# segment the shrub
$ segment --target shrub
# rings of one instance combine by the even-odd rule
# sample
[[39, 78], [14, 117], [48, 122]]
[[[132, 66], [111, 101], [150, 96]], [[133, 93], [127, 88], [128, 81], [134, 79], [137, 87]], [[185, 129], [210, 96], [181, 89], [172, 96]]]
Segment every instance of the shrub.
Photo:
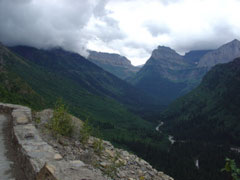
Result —
[[231, 159], [227, 158], [226, 157], [226, 162], [225, 166], [222, 170], [222, 171], [226, 171], [226, 172], [230, 173], [233, 179], [234, 180], [240, 180], [240, 170], [236, 165], [235, 161]]
[[111, 179], [115, 179], [118, 175], [117, 175], [119, 168], [120, 168], [125, 165], [123, 161], [120, 157], [120, 152], [116, 151], [115, 155], [113, 156], [108, 155], [107, 158], [108, 160], [105, 165], [101, 165], [101, 164], [99, 161], [95, 161], [94, 166], [94, 167], [99, 168], [102, 170], [103, 174], [108, 175], [106, 176], [113, 178]]
[[71, 118], [67, 111], [67, 109], [62, 100], [58, 100], [56, 103], [53, 114], [53, 116], [50, 121], [49, 124], [50, 129], [53, 131], [54, 135], [58, 135], [59, 134], [61, 135], [70, 137], [72, 134], [73, 130], [73, 126]]
[[85, 145], [88, 141], [91, 133], [92, 131], [92, 127], [89, 125], [88, 118], [84, 123], [81, 129], [80, 130], [80, 141]]
[[111, 159], [111, 163], [105, 167], [104, 171], [103, 169], [104, 174], [106, 174], [108, 176], [112, 178], [114, 178], [118, 175], [117, 174], [118, 169], [124, 165], [121, 161], [119, 161], [120, 156], [119, 152], [116, 152], [116, 155], [112, 158]]
[[98, 154], [98, 155], [102, 155], [101, 154], [104, 149], [103, 144], [103, 140], [101, 139], [96, 139], [95, 137], [93, 144], [94, 152]]

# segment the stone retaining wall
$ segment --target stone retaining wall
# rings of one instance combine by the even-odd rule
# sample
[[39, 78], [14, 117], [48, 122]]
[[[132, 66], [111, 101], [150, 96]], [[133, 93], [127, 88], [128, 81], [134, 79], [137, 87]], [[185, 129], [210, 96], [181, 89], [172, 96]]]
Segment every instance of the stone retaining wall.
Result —
[[0, 103], [0, 112], [10, 114], [12, 131], [12, 139], [16, 147], [15, 147], [18, 155], [17, 160], [29, 180], [79, 180], [83, 179], [92, 180], [102, 180], [106, 179], [101, 173], [89, 170], [82, 161], [65, 161], [58, 152], [57, 152], [49, 145], [43, 141], [34, 125], [32, 123], [32, 118], [31, 109], [23, 106], [18, 105], [6, 104]]

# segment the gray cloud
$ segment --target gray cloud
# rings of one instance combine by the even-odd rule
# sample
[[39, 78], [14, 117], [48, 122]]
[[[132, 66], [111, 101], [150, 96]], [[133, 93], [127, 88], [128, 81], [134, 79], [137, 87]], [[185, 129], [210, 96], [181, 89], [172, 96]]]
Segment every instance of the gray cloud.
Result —
[[[234, 39], [239, 39], [240, 41], [240, 37], [239, 33], [235, 32], [236, 29], [231, 26], [232, 25], [227, 22], [223, 21], [219, 21], [212, 25], [211, 32], [206, 32], [196, 37], [195, 36], [181, 37], [176, 37], [174, 42], [173, 43], [176, 50], [181, 53], [186, 52], [190, 50], [200, 50], [215, 49], [228, 42], [233, 40]], [[183, 42], [181, 43], [178, 42]]]
[[145, 22], [144, 25], [147, 29], [152, 35], [152, 36], [157, 37], [159, 35], [164, 34], [168, 34], [170, 33], [170, 29], [167, 26], [167, 25], [159, 23], [157, 23], [149, 21], [150, 22]]
[[105, 23], [100, 24], [96, 24], [94, 27], [94, 31], [93, 34], [95, 34], [97, 38], [101, 39], [103, 42], [108, 43], [114, 40], [124, 39], [126, 36], [120, 29], [118, 25], [118, 21], [117, 21], [112, 18], [105, 16], [101, 18], [100, 19]]
[[[240, 4], [236, 4], [237, 0], [228, 4], [227, 0], [219, 4], [209, 3], [211, 7], [206, 7], [203, 12], [200, 7], [204, 7], [206, 1], [199, 0], [193, 3], [185, 0], [81, 0], [0, 0], [0, 41], [6, 45], [27, 45], [42, 48], [49, 48], [58, 46], [86, 55], [86, 46], [98, 50], [105, 49], [120, 52], [135, 59], [135, 65], [139, 59], [147, 58], [150, 55], [152, 50], [159, 45], [169, 46], [181, 53], [191, 50], [202, 49], [211, 49], [216, 48], [223, 44], [236, 38], [240, 38], [239, 30], [240, 26], [237, 22], [237, 8]], [[230, 7], [224, 11], [219, 11], [227, 5]]]
[[[95, 37], [84, 29], [92, 17], [101, 18], [105, 16], [108, 12], [105, 10], [106, 0], [88, 0], [90, 1], [65, 0], [0, 0], [0, 22], [1, 26], [0, 31], [0, 40], [3, 44], [10, 45], [18, 45], [18, 44], [34, 46], [40, 48], [46, 48], [60, 46], [68, 50], [78, 51], [80, 53], [84, 55], [85, 53], [85, 46], [90, 39]], [[106, 28], [111, 25], [110, 21], [106, 20], [107, 24]], [[99, 26], [99, 32], [101, 29]]]
[[[126, 41], [125, 43], [124, 41], [124, 46], [131, 48], [140, 50], [144, 49], [147, 53], [151, 54], [151, 51], [152, 53], [154, 47], [152, 46], [150, 46], [146, 43], [142, 43], [144, 42], [140, 43], [138, 41], [138, 43], [134, 41]], [[140, 56], [142, 55], [140, 54], [139, 54]]]

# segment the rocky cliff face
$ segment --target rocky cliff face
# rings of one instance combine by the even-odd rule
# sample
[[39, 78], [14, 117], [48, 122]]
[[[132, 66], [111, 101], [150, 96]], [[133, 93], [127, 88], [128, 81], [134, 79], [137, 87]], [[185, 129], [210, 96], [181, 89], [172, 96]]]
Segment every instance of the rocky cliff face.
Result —
[[186, 63], [183, 58], [182, 56], [177, 53], [172, 49], [168, 47], [162, 46], [158, 46], [158, 48], [153, 51], [152, 54], [150, 58], [141, 70], [142, 72], [146, 71], [146, 69], [151, 69], [154, 73], [158, 73], [160, 75], [164, 78], [174, 81], [178, 81], [179, 80], [181, 81], [182, 80], [178, 78], [179, 76], [174, 72], [179, 72], [183, 70], [187, 69], [191, 67], [190, 64]]
[[110, 64], [116, 66], [122, 66], [127, 67], [132, 66], [130, 60], [129, 60], [125, 57], [118, 54], [105, 53], [103, 52], [89, 51], [90, 55], [89, 53], [88, 59], [92, 60], [93, 61], [98, 61], [102, 63], [103, 64]]
[[199, 62], [198, 67], [206, 67], [210, 69], [212, 67], [217, 64], [221, 63], [225, 63], [229, 62], [238, 57], [240, 57], [240, 41], [236, 39], [222, 46], [216, 50], [213, 51], [208, 53], [201, 58]]
[[179, 70], [184, 68], [189, 65], [184, 61], [184, 60], [182, 56], [177, 53], [172, 49], [168, 47], [162, 46], [158, 46], [158, 48], [153, 51], [151, 57], [146, 64], [146, 66], [151, 65], [157, 65], [163, 67], [161, 68], [165, 68], [173, 70]]
[[138, 67], [133, 66], [130, 61], [125, 57], [118, 54], [104, 53], [103, 52], [89, 51], [89, 53], [88, 60], [89, 60], [102, 68], [107, 71], [117, 76], [122, 79], [124, 79], [135, 74], [140, 68]]

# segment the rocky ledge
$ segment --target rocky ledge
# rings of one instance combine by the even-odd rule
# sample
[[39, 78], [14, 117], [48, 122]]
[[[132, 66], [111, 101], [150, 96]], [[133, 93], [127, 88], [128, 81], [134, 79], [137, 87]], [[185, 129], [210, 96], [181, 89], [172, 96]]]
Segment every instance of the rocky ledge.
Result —
[[[100, 170], [103, 175], [107, 176], [109, 177], [105, 179], [124, 180], [172, 180], [174, 179], [166, 175], [162, 172], [158, 171], [152, 167], [149, 163], [133, 154], [121, 149], [115, 148], [110, 142], [99, 139], [94, 137], [90, 137], [87, 143], [82, 143], [77, 139], [79, 131], [79, 129], [74, 131], [74, 138], [61, 137], [55, 138], [50, 131], [45, 128], [46, 123], [52, 118], [53, 111], [49, 109], [35, 114], [35, 118], [38, 119], [38, 126], [41, 137], [53, 147], [55, 151], [58, 151], [63, 159], [67, 161], [77, 161], [81, 162], [91, 168]], [[82, 126], [83, 122], [75, 117], [72, 116], [74, 123], [78, 125], [78, 128]]]
[[[114, 148], [110, 142], [101, 140], [93, 137], [90, 137], [87, 143], [83, 144], [75, 138], [58, 137], [52, 136], [51, 132], [44, 126], [52, 116], [52, 110], [46, 110], [40, 113], [36, 113], [34, 117], [41, 121], [35, 124], [32, 120], [32, 114], [31, 109], [23, 106], [8, 104], [4, 104], [0, 103], [0, 112], [9, 114], [11, 116], [12, 138], [16, 146], [17, 158], [21, 167], [29, 180], [109, 180], [148, 180], [173, 180], [172, 178], [154, 169], [145, 161], [132, 154], [120, 149]], [[82, 122], [78, 119], [72, 116], [73, 122], [78, 125], [75, 130], [76, 133], [81, 126]], [[96, 148], [96, 142], [101, 142], [101, 148]]]

